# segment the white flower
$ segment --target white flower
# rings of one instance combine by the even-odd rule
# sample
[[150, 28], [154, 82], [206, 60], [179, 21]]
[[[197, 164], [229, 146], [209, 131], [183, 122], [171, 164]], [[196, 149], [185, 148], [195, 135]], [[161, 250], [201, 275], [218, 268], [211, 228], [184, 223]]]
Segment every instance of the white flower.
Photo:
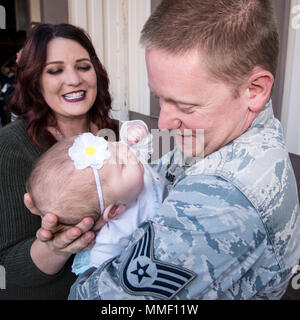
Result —
[[108, 150], [108, 143], [104, 138], [95, 136], [90, 133], [84, 133], [76, 138], [72, 146], [69, 150], [69, 156], [74, 162], [76, 169], [83, 169], [89, 167], [89, 166], [95, 169], [100, 169], [103, 165], [104, 160], [108, 159], [112, 156]]

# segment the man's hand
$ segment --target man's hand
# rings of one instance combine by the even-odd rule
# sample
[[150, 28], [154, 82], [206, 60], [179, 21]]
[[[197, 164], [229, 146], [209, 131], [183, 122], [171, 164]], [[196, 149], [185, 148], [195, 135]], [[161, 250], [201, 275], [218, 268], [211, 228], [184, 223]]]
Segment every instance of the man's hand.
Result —
[[[52, 250], [56, 252], [67, 253], [71, 253], [71, 254], [87, 250], [93, 246], [95, 237], [95, 233], [91, 230], [94, 225], [94, 220], [89, 217], [84, 218], [82, 221], [75, 226], [67, 226], [59, 224], [57, 215], [50, 213], [42, 217], [41, 228], [37, 231], [36, 236], [39, 241], [44, 242], [48, 242], [48, 245], [51, 246]], [[25, 205], [33, 214], [40, 215], [39, 210], [35, 206], [32, 200], [30, 195], [28, 193], [24, 195], [24, 201]]]
[[68, 226], [60, 224], [56, 215], [51, 213], [47, 214], [42, 217], [39, 211], [35, 206], [31, 198], [30, 194], [24, 194], [24, 202], [26, 206], [33, 214], [40, 215], [42, 220], [41, 227], [36, 234], [37, 239], [33, 243], [31, 247], [30, 253], [32, 260], [37, 267], [43, 272], [50, 275], [54, 275], [61, 270], [71, 255], [80, 252], [90, 249], [95, 244], [95, 232], [91, 231], [95, 223], [93, 218], [87, 217], [75, 226]]

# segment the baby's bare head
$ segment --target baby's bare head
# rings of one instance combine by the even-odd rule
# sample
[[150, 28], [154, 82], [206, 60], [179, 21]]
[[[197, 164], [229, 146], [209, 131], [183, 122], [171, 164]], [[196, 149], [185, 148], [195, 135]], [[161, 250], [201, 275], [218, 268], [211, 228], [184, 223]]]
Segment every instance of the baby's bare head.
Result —
[[99, 218], [100, 212], [98, 196], [93, 172], [90, 168], [79, 170], [75, 168], [74, 163], [70, 158], [68, 154], [68, 150], [74, 144], [75, 136], [58, 142], [41, 156], [35, 165], [27, 182], [27, 190], [30, 194], [35, 204], [43, 216], [47, 213], [53, 213], [58, 216], [60, 223], [68, 225], [74, 225], [78, 223], [85, 217], [93, 217], [95, 221]]

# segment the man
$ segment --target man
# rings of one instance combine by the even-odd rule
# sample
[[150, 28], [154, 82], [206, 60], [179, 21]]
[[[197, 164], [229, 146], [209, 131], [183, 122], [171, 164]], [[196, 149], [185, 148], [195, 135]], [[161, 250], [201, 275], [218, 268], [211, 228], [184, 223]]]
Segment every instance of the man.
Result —
[[[292, 268], [300, 259], [300, 233], [299, 207], [295, 179], [284, 143], [280, 124], [273, 116], [270, 98], [277, 66], [278, 48], [278, 36], [271, 1], [261, 0], [163, 0], [144, 27], [141, 40], [146, 50], [146, 59], [150, 89], [159, 97], [161, 107], [159, 129], [177, 130], [176, 142], [178, 147], [162, 159], [155, 167], [168, 181], [168, 193], [156, 217], [150, 222], [143, 225], [134, 233], [131, 244], [119, 258], [108, 262], [96, 270], [90, 269], [77, 280], [71, 290], [70, 299], [137, 299], [146, 298], [169, 299], [280, 299], [283, 294], [292, 275]], [[204, 131], [204, 145], [199, 149], [199, 129]], [[181, 164], [182, 151], [185, 157], [185, 163]]]

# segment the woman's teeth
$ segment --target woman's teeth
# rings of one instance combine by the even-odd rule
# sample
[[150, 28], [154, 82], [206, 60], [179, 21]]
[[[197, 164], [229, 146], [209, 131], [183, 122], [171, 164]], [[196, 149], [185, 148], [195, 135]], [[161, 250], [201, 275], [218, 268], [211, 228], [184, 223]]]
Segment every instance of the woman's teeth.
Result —
[[68, 94], [64, 95], [64, 98], [68, 100], [80, 99], [81, 98], [85, 95], [85, 92], [83, 91], [78, 91], [80, 92], [75, 92]]

